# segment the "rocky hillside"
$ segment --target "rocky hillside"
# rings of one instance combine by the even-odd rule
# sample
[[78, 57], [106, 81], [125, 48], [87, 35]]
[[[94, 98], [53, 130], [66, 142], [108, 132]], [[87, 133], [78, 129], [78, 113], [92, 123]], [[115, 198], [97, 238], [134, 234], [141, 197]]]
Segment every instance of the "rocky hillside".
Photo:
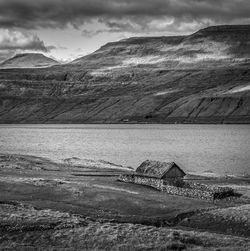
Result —
[[60, 63], [50, 58], [38, 53], [26, 53], [24, 54], [18, 54], [13, 57], [9, 59], [8, 59], [0, 64], [0, 68], [34, 68], [49, 67]]
[[8, 69], [0, 70], [0, 123], [7, 123], [147, 123], [250, 123], [250, 26], [222, 26], [206, 28], [188, 36], [170, 37], [149, 37], [131, 38], [107, 44], [91, 54], [76, 60], [69, 64], [42, 69]]

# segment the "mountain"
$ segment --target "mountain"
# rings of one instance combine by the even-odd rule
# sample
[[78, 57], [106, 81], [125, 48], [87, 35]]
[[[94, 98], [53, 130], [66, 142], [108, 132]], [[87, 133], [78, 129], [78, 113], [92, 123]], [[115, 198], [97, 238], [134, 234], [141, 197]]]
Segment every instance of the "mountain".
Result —
[[0, 123], [7, 123], [250, 123], [250, 25], [230, 26], [212, 26], [187, 36], [157, 37], [136, 37], [106, 44], [93, 53], [65, 65], [54, 66], [44, 69], [0, 69]]
[[58, 62], [54, 60], [39, 53], [26, 53], [24, 54], [18, 54], [13, 57], [9, 59], [8, 59], [0, 64], [0, 68], [37, 68], [48, 67], [59, 64]]
[[167, 68], [180, 68], [201, 67], [200, 62], [210, 67], [223, 61], [228, 63], [236, 60], [240, 61], [250, 57], [250, 25], [246, 25], [242, 26], [228, 26], [210, 27], [199, 31], [189, 36], [169, 37], [138, 37], [126, 39], [113, 43], [109, 43], [90, 55], [74, 60], [71, 64], [85, 65], [89, 65], [92, 67], [96, 67], [106, 66], [114, 68], [122, 68], [130, 66], [145, 65], [155, 65]]

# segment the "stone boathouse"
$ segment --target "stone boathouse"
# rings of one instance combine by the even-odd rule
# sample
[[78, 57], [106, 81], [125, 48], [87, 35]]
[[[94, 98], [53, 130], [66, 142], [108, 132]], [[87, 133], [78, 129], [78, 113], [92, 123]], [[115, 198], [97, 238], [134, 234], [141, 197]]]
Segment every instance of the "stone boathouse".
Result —
[[124, 182], [132, 183], [137, 184], [149, 186], [161, 191], [163, 191], [169, 194], [190, 197], [205, 200], [211, 200], [222, 199], [226, 197], [233, 196], [234, 192], [232, 188], [228, 187], [220, 187], [213, 185], [202, 184], [191, 182], [186, 179], [184, 180], [185, 173], [176, 163], [172, 162], [171, 163], [155, 161], [146, 160], [137, 168], [135, 172], [126, 173], [119, 176], [118, 180]]
[[125, 182], [129, 182], [144, 185], [150, 186], [155, 188], [161, 190], [163, 185], [175, 185], [183, 182], [183, 178], [186, 174], [185, 173], [176, 163], [172, 162], [169, 163], [165, 162], [146, 160], [137, 168], [135, 172], [128, 173], [124, 174], [119, 177], [119, 180]]

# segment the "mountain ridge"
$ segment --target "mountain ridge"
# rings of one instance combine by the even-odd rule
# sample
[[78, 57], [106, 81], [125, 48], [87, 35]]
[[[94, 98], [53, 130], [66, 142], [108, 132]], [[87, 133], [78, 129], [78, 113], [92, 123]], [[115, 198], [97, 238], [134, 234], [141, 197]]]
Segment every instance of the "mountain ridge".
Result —
[[[225, 25], [223, 26], [213, 26], [198, 31], [190, 35], [182, 36], [171, 36], [149, 37], [133, 37], [105, 44], [101, 48], [86, 56], [74, 60], [70, 63], [79, 63], [77, 64], [86, 63], [85, 59], [90, 60], [88, 59], [98, 55], [100, 56], [110, 56], [114, 54], [121, 54], [126, 55], [126, 53], [130, 55], [136, 54], [138, 49], [140, 53], [138, 56], [155, 54], [156, 53], [166, 57], [164, 61], [171, 60], [178, 60], [178, 57], [183, 56], [180, 52], [184, 51], [186, 55], [192, 55], [192, 57], [187, 57], [187, 60], [191, 59], [200, 54], [212, 54], [211, 51], [215, 50], [220, 53], [224, 52], [223, 56], [229, 58], [230, 56], [236, 57], [242, 58], [241, 54], [237, 53], [237, 49], [246, 50], [250, 59], [250, 51], [248, 42], [250, 41], [250, 25], [237, 25], [233, 26]], [[125, 46], [130, 47], [130, 50], [126, 50]], [[152, 49], [152, 43], [156, 47]], [[176, 45], [176, 48], [172, 47]], [[202, 59], [207, 59], [203, 57]]]
[[250, 123], [250, 26], [244, 26], [238, 33], [239, 27], [224, 26], [217, 28], [209, 28], [184, 37], [131, 38], [107, 44], [91, 54], [78, 59], [72, 63], [41, 69], [0, 69], [0, 123]]

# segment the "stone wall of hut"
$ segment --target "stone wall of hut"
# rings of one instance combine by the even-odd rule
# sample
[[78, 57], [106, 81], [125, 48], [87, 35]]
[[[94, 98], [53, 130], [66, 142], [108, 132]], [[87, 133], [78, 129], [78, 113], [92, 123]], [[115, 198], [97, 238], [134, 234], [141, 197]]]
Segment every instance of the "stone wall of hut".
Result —
[[214, 193], [210, 191], [203, 191], [198, 189], [190, 188], [185, 188], [173, 186], [165, 185], [162, 186], [162, 191], [166, 192], [169, 194], [181, 196], [183, 196], [200, 199], [203, 200], [213, 200], [214, 198]]
[[185, 182], [187, 187], [194, 190], [198, 190], [200, 191], [213, 193], [213, 198], [216, 199], [222, 199], [227, 197], [235, 195], [234, 194], [234, 190], [230, 187], [222, 187], [214, 185], [204, 184], [202, 184], [194, 182]]
[[123, 182], [134, 183], [135, 183], [135, 179], [133, 174], [123, 174], [119, 176], [118, 180]]
[[118, 180], [125, 182], [133, 183], [142, 185], [146, 185], [157, 189], [160, 190], [162, 190], [163, 182], [163, 180], [156, 178], [152, 177], [140, 176], [132, 174], [124, 174], [119, 177]]
[[187, 184], [189, 188], [197, 189], [207, 191], [211, 191], [215, 193], [217, 192], [221, 193], [228, 192], [233, 192], [233, 189], [230, 187], [221, 187], [216, 185], [204, 184], [199, 183], [195, 182], [190, 182], [186, 181], [185, 183]]
[[151, 177], [139, 176], [135, 176], [134, 182], [137, 184], [145, 185], [155, 188], [159, 190], [161, 190], [163, 185], [163, 180], [157, 178]]
[[176, 186], [172, 184], [165, 180], [164, 181], [160, 179], [156, 178], [133, 174], [122, 174], [118, 179], [118, 180], [131, 183], [145, 185], [152, 187], [165, 192], [169, 194], [189, 197], [198, 199], [203, 200], [208, 200], [221, 199], [230, 196], [232, 196], [234, 192], [232, 188], [228, 187], [221, 187], [202, 184], [197, 183], [193, 183], [183, 182], [180, 186]]

